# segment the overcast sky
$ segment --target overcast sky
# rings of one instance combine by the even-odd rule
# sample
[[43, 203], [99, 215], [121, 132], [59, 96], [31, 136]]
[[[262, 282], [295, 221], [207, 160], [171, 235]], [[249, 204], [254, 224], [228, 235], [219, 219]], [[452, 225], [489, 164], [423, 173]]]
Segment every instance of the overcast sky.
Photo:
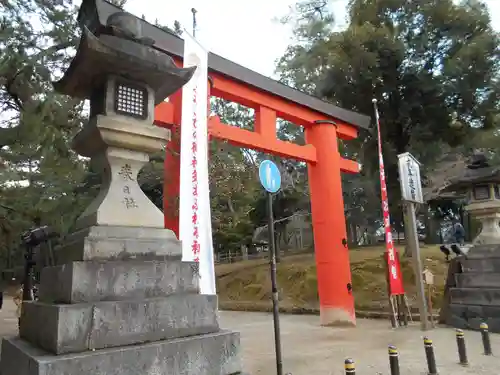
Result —
[[[295, 2], [290, 0], [215, 0], [129, 0], [125, 10], [139, 16], [145, 15], [147, 21], [154, 22], [157, 18], [160, 24], [172, 25], [175, 19], [180, 21], [183, 27], [191, 31], [192, 27], [192, 14], [190, 10], [194, 7], [197, 11], [197, 19], [198, 25], [196, 37], [207, 49], [246, 67], [265, 75], [270, 76], [274, 73], [276, 59], [282, 56], [286, 48], [290, 42], [291, 32], [289, 28], [278, 23], [275, 19], [287, 14], [289, 9]], [[331, 0], [336, 18], [339, 24], [345, 23], [347, 0]], [[486, 0], [491, 12], [494, 27], [500, 31], [500, 0]]]

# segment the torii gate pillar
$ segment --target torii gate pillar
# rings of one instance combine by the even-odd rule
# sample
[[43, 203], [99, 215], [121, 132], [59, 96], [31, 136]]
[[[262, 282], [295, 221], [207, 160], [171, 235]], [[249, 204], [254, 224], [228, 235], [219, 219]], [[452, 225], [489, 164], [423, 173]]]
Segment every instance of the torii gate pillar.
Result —
[[315, 147], [317, 154], [317, 164], [308, 163], [308, 170], [316, 262], [317, 268], [318, 290], [320, 301], [320, 319], [322, 325], [355, 324], [355, 311], [351, 287], [351, 278], [349, 254], [346, 242], [346, 231], [341, 176], [341, 158], [337, 145], [337, 133], [335, 125], [327, 123], [321, 123], [306, 129], [306, 141]]

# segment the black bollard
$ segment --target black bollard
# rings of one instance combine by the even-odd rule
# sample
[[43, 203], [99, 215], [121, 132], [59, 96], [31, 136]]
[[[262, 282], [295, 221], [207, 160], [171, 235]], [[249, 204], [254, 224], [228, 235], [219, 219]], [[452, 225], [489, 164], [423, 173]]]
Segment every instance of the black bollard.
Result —
[[426, 337], [424, 337], [424, 345], [426, 357], [428, 368], [428, 374], [431, 375], [437, 375], [437, 369], [435, 357], [432, 340]]
[[488, 327], [487, 323], [481, 323], [480, 326], [481, 333], [484, 350], [484, 355], [488, 356], [492, 355], [491, 343], [490, 340]]
[[456, 338], [460, 365], [464, 366], [468, 366], [468, 362], [466, 350], [464, 332], [460, 329], [456, 329]]
[[398, 351], [396, 347], [392, 345], [391, 344], [388, 348], [389, 357], [390, 371], [391, 375], [400, 375], [399, 360], [399, 356]]
[[345, 374], [348, 375], [355, 375], [355, 365], [354, 361], [350, 358], [347, 358], [345, 361]]

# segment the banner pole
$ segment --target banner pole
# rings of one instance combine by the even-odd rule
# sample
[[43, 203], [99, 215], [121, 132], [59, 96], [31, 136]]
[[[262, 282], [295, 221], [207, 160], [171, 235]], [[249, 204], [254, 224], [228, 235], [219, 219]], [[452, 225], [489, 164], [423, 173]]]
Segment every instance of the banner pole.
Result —
[[378, 142], [378, 149], [380, 176], [381, 199], [384, 227], [386, 250], [384, 258], [386, 263], [388, 287], [389, 304], [391, 309], [391, 323], [394, 329], [398, 326], [398, 316], [396, 311], [395, 296], [405, 295], [401, 270], [398, 256], [393, 244], [389, 207], [388, 196], [383, 159], [381, 135], [379, 114], [377, 104], [377, 99], [372, 100], [376, 122]]
[[196, 16], [197, 10], [194, 8], [191, 9], [192, 15], [192, 19], [193, 17], [192, 24], [192, 32], [193, 38], [196, 38], [196, 33], [197, 23]]

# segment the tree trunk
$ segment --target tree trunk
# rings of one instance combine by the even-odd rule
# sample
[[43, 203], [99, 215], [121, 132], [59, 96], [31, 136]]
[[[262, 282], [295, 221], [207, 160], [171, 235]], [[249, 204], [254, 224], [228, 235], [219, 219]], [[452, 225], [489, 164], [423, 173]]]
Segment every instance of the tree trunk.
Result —
[[358, 247], [358, 240], [357, 231], [357, 227], [355, 223], [351, 222], [349, 225], [348, 241], [349, 247], [353, 248]]
[[288, 234], [287, 225], [284, 225], [284, 228], [281, 237], [282, 238], [284, 239], [284, 245], [283, 250], [284, 254], [286, 254], [288, 250], [289, 246], [289, 238]]
[[434, 224], [433, 219], [429, 211], [428, 207], [427, 205], [425, 212], [425, 234], [426, 232], [424, 243], [427, 244], [432, 244], [434, 239], [433, 237], [434, 228]]
[[248, 260], [248, 250], [247, 246], [242, 244], [241, 246], [240, 244], [240, 249], [242, 257], [242, 260]]
[[301, 222], [301, 225], [299, 229], [299, 246], [300, 250], [303, 250], [304, 246], [303, 237], [303, 227]]
[[274, 235], [275, 239], [275, 249], [276, 261], [278, 264], [281, 260], [280, 243], [280, 231], [275, 229]]

